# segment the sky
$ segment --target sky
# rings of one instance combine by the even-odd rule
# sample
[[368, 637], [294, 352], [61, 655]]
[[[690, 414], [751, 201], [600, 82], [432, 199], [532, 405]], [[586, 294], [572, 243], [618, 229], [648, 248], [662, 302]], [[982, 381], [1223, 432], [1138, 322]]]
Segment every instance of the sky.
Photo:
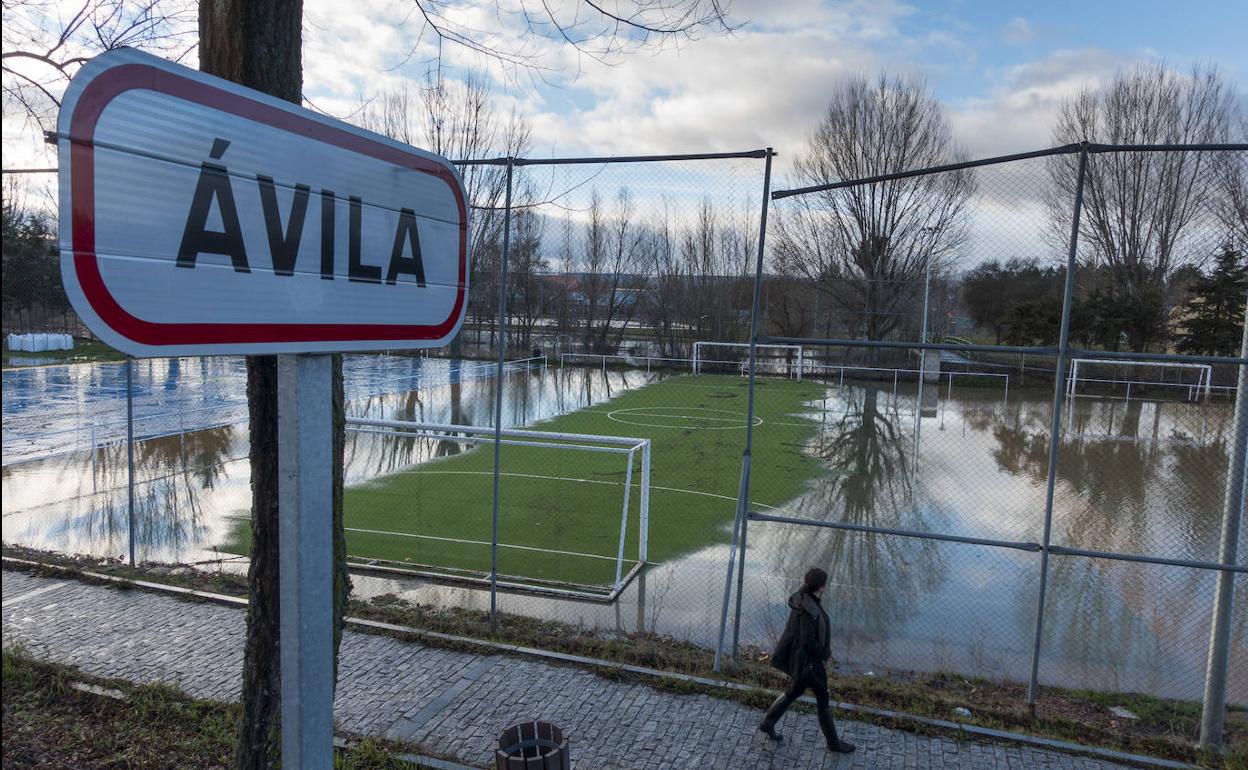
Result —
[[[1049, 146], [1051, 117], [1062, 99], [1133, 62], [1160, 59], [1181, 70], [1199, 62], [1217, 64], [1243, 95], [1248, 87], [1248, 58], [1242, 39], [1248, 24], [1248, 2], [1208, 1], [1181, 4], [1143, 0], [1124, 2], [1054, 0], [1039, 3], [944, 0], [905, 3], [894, 0], [734, 0], [730, 16], [743, 26], [729, 35], [708, 35], [659, 52], [638, 51], [607, 67], [591, 61], [576, 62], [566, 49], [557, 60], [570, 63], [550, 86], [527, 77], [499, 78], [500, 100], [513, 100], [533, 123], [535, 151], [550, 155], [720, 151], [772, 146], [792, 158], [826, 104], [828, 90], [848, 74], [921, 73], [946, 108], [956, 135], [974, 157]], [[398, 43], [419, 25], [393, 25], [395, 2], [359, 3], [353, 33], [342, 34], [333, 21], [342, 18], [331, 0], [307, 0], [308, 48], [333, 52], [308, 72], [308, 91], [317, 104], [341, 113], [379, 84], [404, 75], [418, 77], [426, 65], [415, 63], [385, 72], [388, 45], [378, 46], [367, 54], [347, 53], [377, 35]], [[338, 68], [339, 57], [356, 59], [352, 68]]]
[[[1155, 1], [1053, 0], [1037, 3], [966, 0], [733, 0], [727, 7], [737, 30], [618, 55], [607, 65], [577, 54], [547, 27], [545, 37], [531, 34], [521, 21], [521, 0], [443, 0], [442, 11], [451, 21], [480, 31], [479, 39], [531, 55], [541, 69], [505, 68], [448, 41], [438, 44], [408, 0], [304, 0], [304, 89], [309, 106], [348, 119], [380, 91], [423, 82], [438, 60], [446, 78], [484, 67], [500, 110], [518, 109], [532, 126], [533, 156], [561, 156], [735, 151], [775, 146], [781, 183], [838, 80], [853, 74], [920, 73], [944, 106], [956, 138], [974, 158], [1052, 145], [1051, 122], [1062, 100], [1134, 62], [1161, 60], [1179, 70], [1199, 62], [1216, 64], [1234, 85], [1240, 100], [1248, 104], [1248, 57], [1242, 39], [1248, 24], [1248, 3], [1234, 0], [1207, 0], [1182, 4]], [[54, 151], [37, 140], [38, 132], [11, 103], [4, 111], [4, 167], [55, 165]], [[58, 0], [25, 12], [19, 4], [6, 11], [6, 51], [23, 28], [13, 14], [35, 14], [19, 22], [48, 32], [83, 0]], [[574, 0], [549, 0], [563, 20], [586, 17], [585, 7]], [[186, 44], [194, 42], [194, 5], [182, 29]], [[196, 66], [193, 47], [183, 61]]]

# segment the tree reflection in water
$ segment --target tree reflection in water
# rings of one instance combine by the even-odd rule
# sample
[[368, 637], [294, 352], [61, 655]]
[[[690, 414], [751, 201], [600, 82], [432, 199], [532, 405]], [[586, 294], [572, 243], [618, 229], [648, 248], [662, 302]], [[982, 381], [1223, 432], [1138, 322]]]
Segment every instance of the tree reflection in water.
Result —
[[[135, 441], [135, 545], [137, 558], [146, 558], [152, 554], [171, 555], [201, 545], [209, 533], [208, 521], [216, 512], [204, 510], [203, 500], [210, 496], [226, 472], [226, 463], [245, 457], [245, 448], [235, 446], [235, 426], [225, 425], [189, 432]], [[92, 493], [85, 498], [87, 504], [63, 522], [63, 527], [89, 542], [107, 542], [113, 552], [123, 552], [128, 549], [129, 504], [127, 447], [124, 442], [96, 448], [90, 470], [93, 487], [104, 491]]]
[[[838, 530], [821, 530], [817, 537], [806, 527], [775, 525], [774, 572], [797, 576], [806, 565], [822, 566], [829, 572], [829, 592], [825, 604], [845, 654], [852, 656], [854, 643], [883, 642], [912, 615], [919, 597], [934, 590], [943, 580], [945, 567], [935, 541]], [[929, 529], [928, 515], [915, 503], [914, 469], [908, 456], [913, 438], [896, 410], [881, 406], [881, 390], [872, 387], [841, 390], [840, 415], [825, 421], [809, 449], [823, 460], [827, 470], [784, 513], [812, 519], [891, 528]]]
[[[1069, 419], [1060, 437], [1052, 543], [1086, 549], [1200, 560], [1216, 560], [1228, 454], [1226, 439], [1229, 411], [1216, 405], [1089, 399], [1069, 403]], [[1058, 555], [1051, 558], [1042, 672], [1080, 678], [1099, 687], [1157, 692], [1197, 690], [1202, 658], [1189, 652], [1206, 646], [1214, 577], [1206, 571]], [[1007, 419], [991, 427], [997, 446], [993, 454], [1002, 470], [1043, 485], [1047, 473], [1049, 408], [1039, 401], [1018, 406]], [[1034, 595], [1015, 602], [1019, 634], [1028, 630], [1034, 622]], [[1235, 648], [1244, 651], [1243, 636]], [[1190, 423], [1199, 417], [1199, 430]]]

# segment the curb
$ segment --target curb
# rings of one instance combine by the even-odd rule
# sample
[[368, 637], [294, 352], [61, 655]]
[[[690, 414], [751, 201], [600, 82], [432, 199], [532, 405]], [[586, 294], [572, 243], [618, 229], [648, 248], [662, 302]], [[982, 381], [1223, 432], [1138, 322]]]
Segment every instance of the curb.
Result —
[[[718, 689], [742, 692], [759, 691], [775, 696], [780, 692], [735, 682], [667, 671], [612, 661], [454, 635], [372, 620], [347, 617], [344, 625], [368, 631], [378, 631], [473, 646], [502, 653], [570, 664], [610, 669], [658, 679], [676, 680]], [[1169, 770], [1201, 770], [1198, 766], [1170, 760], [1018, 733], [835, 701], [833, 707], [848, 714], [861, 714], [931, 727], [954, 733], [959, 737], [972, 736], [1029, 746], [1041, 749], [1152, 768], [1165, 768]], [[190, 597], [234, 607], [246, 607], [248, 601], [243, 598], [147, 581], [135, 580], [58, 565], [6, 556], [0, 559], [5, 564], [32, 566], [56, 571], [72, 576], [82, 576], [113, 583], [130, 585], [152, 591]], [[804, 695], [798, 701], [814, 705], [814, 697]], [[451, 770], [468, 767], [452, 764], [444, 765]], [[420, 761], [434, 767], [429, 758], [419, 757]]]

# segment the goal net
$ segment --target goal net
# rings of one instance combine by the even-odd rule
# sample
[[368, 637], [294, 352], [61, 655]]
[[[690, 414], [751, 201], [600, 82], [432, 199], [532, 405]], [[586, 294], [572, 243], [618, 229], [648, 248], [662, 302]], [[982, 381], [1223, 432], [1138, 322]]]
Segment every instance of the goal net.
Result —
[[[693, 345], [692, 369], [694, 374], [717, 373], [748, 373], [750, 343], [697, 341]], [[798, 380], [802, 379], [804, 360], [802, 345], [782, 344], [757, 344], [756, 349], [756, 371], [760, 374], [786, 377]]]
[[391, 420], [350, 419], [348, 423], [349, 452], [374, 453], [384, 460], [354, 466], [378, 468], [382, 472], [346, 481], [344, 520], [350, 561], [388, 570], [401, 570], [451, 582], [486, 583], [496, 557], [499, 586], [507, 589], [612, 602], [646, 562], [650, 495], [650, 439], [506, 429], [501, 438], [497, 540], [493, 534], [493, 428]]
[[1202, 401], [1209, 398], [1212, 388], [1212, 366], [1205, 364], [1118, 360], [1114, 359], [1078, 358], [1072, 360], [1065, 391], [1069, 397], [1092, 395], [1123, 398], [1142, 397], [1172, 399], [1188, 401]]

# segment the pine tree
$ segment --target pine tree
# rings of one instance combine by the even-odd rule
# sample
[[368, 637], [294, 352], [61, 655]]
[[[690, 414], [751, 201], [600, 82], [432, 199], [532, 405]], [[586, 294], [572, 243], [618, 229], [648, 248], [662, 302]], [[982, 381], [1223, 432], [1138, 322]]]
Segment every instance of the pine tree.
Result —
[[1212, 273], [1195, 281], [1191, 286], [1192, 297], [1185, 305], [1185, 329], [1178, 339], [1178, 347], [1181, 352], [1191, 354], [1233, 356], [1239, 353], [1246, 301], [1248, 297], [1248, 265], [1241, 264], [1241, 255], [1228, 243], [1223, 246]]

